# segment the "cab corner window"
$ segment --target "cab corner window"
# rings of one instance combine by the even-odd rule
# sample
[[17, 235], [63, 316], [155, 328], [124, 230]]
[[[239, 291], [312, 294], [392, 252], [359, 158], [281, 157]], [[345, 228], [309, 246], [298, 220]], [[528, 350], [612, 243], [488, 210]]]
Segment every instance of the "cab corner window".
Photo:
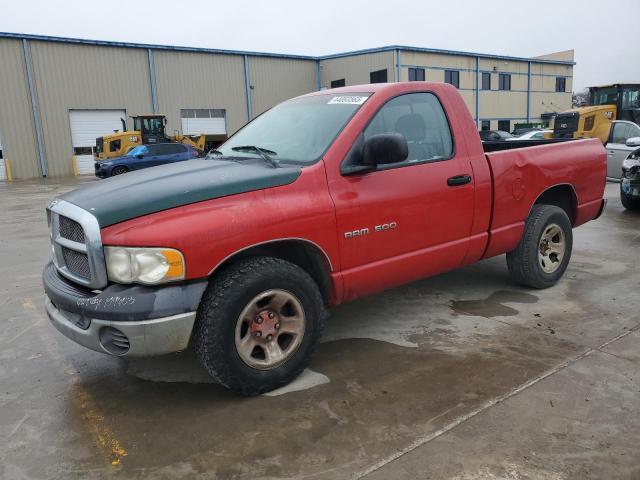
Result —
[[409, 152], [408, 158], [400, 164], [393, 164], [394, 166], [403, 165], [427, 161], [443, 160], [451, 157], [453, 153], [453, 140], [447, 119], [443, 109], [437, 97], [430, 93], [414, 93], [399, 96], [388, 101], [377, 113], [363, 132], [365, 139], [377, 134], [388, 133], [400, 133], [406, 138]]

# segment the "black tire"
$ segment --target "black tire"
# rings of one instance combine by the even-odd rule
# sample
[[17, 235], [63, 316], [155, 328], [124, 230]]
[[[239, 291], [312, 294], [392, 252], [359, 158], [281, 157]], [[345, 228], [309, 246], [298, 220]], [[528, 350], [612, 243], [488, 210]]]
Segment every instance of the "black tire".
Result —
[[128, 172], [129, 171], [127, 167], [122, 166], [118, 166], [114, 168], [113, 168], [111, 172], [111, 176], [114, 176], [123, 174]]
[[622, 189], [622, 183], [620, 186], [620, 194], [621, 202], [624, 208], [631, 211], [640, 211], [640, 198], [635, 198], [630, 195], [625, 193]]
[[[296, 378], [306, 367], [321, 335], [326, 314], [319, 288], [311, 277], [300, 267], [281, 259], [269, 257], [256, 257], [238, 261], [214, 276], [203, 296], [198, 310], [194, 335], [195, 350], [200, 361], [209, 374], [221, 384], [236, 393], [249, 396], [261, 394], [286, 385]], [[283, 363], [266, 370], [251, 367], [241, 358], [235, 343], [237, 323], [242, 311], [258, 295], [272, 289], [281, 289], [291, 293], [298, 299], [304, 311], [305, 325], [300, 345]]]
[[[526, 220], [524, 234], [516, 249], [506, 254], [508, 269], [513, 280], [525, 286], [540, 289], [551, 287], [557, 283], [564, 273], [570, 260], [572, 249], [572, 225], [565, 211], [558, 207], [549, 205], [535, 204]], [[565, 249], [563, 257], [552, 273], [545, 272], [539, 261], [538, 255], [543, 233], [553, 224], [559, 226], [564, 236]]]

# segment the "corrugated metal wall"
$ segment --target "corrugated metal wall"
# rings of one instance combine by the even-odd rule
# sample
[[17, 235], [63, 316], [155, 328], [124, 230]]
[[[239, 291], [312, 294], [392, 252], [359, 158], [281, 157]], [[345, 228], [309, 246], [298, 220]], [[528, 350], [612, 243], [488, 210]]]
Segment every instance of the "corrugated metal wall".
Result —
[[256, 116], [280, 102], [293, 97], [317, 90], [316, 67], [317, 62], [293, 59], [283, 59], [264, 57], [256, 57], [248, 56], [249, 63], [250, 81], [252, 95], [253, 115]]
[[49, 176], [72, 175], [72, 147], [69, 120], [69, 109], [125, 109], [128, 115], [151, 111], [151, 98], [148, 65], [146, 51], [141, 49], [136, 49], [31, 41], [31, 49], [34, 77], [39, 99], [43, 133]]
[[0, 64], [2, 68], [0, 75], [0, 136], [2, 140], [4, 157], [11, 161], [14, 178], [30, 178], [39, 176], [38, 158], [30, 97], [28, 91], [26, 71], [22, 44], [21, 40], [5, 39], [0, 39]]
[[167, 133], [171, 134], [181, 129], [180, 109], [226, 109], [227, 129], [232, 132], [239, 128], [247, 122], [247, 110], [245, 92], [243, 55], [228, 55], [201, 53], [153, 50], [156, 75], [159, 113], [163, 113], [168, 116]]
[[[78, 44], [29, 39], [35, 89], [39, 102], [45, 152], [49, 176], [71, 175], [73, 153], [69, 121], [69, 109], [124, 109], [128, 115], [152, 112], [151, 85], [147, 49]], [[158, 111], [168, 116], [168, 134], [181, 130], [180, 109], [225, 109], [227, 130], [231, 135], [248, 121], [244, 54], [240, 53], [191, 52], [159, 49], [153, 51], [157, 91]], [[0, 80], [0, 127], [4, 156], [11, 160], [15, 179], [40, 176], [36, 137], [29, 95], [22, 40], [0, 38], [0, 65], [4, 66]], [[252, 109], [255, 116], [283, 100], [317, 90], [317, 63], [313, 60], [247, 55]], [[492, 92], [480, 92], [480, 118], [491, 118], [493, 127], [498, 118], [519, 119], [526, 117], [528, 61], [481, 58], [479, 69], [492, 72]], [[570, 109], [573, 68], [569, 65], [543, 64], [532, 61], [530, 118], [537, 119], [542, 112]], [[444, 68], [458, 69], [460, 73], [460, 91], [470, 111], [475, 115], [475, 57], [410, 51], [402, 51], [400, 80], [406, 80], [409, 66], [424, 66], [427, 81], [444, 81]], [[396, 81], [396, 50], [320, 60], [321, 87], [329, 87], [332, 80], [345, 79], [347, 85], [366, 84], [372, 71], [387, 69], [388, 82]], [[497, 91], [499, 72], [510, 72], [512, 90], [508, 92]], [[566, 76], [567, 92], [555, 92], [555, 76]]]
[[321, 77], [321, 83], [322, 87], [330, 87], [331, 81], [344, 78], [347, 86], [351, 85], [366, 84], [370, 83], [370, 72], [387, 68], [387, 77], [389, 82], [395, 81], [396, 70], [395, 67], [395, 51], [386, 51], [377, 53], [365, 54], [354, 56], [350, 56], [324, 60], [320, 61]]

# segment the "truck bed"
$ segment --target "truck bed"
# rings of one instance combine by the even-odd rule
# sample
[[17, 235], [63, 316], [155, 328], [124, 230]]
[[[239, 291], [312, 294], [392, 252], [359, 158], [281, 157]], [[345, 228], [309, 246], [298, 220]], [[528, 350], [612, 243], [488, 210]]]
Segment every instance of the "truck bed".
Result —
[[564, 188], [570, 192], [575, 213], [571, 220], [574, 227], [579, 225], [595, 217], [601, 205], [605, 184], [603, 180], [606, 170], [606, 153], [599, 139], [559, 141], [542, 140], [517, 142], [494, 142], [508, 145], [500, 151], [491, 151], [485, 154], [490, 169], [492, 180], [492, 212], [490, 228], [490, 243], [486, 253], [486, 257], [512, 250], [518, 243], [523, 233], [524, 223], [532, 206], [543, 192], [551, 187]]

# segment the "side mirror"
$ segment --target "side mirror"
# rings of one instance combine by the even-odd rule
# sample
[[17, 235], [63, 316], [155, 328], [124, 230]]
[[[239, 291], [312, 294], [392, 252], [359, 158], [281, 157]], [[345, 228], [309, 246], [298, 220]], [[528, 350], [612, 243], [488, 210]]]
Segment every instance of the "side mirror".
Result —
[[640, 147], [640, 137], [632, 137], [626, 140], [626, 146], [633, 147]]
[[396, 133], [387, 133], [370, 136], [365, 142], [363, 133], [358, 137], [341, 165], [341, 175], [351, 175], [371, 171], [375, 169], [377, 165], [393, 163], [404, 161], [408, 156], [408, 147], [406, 139], [402, 134]]

